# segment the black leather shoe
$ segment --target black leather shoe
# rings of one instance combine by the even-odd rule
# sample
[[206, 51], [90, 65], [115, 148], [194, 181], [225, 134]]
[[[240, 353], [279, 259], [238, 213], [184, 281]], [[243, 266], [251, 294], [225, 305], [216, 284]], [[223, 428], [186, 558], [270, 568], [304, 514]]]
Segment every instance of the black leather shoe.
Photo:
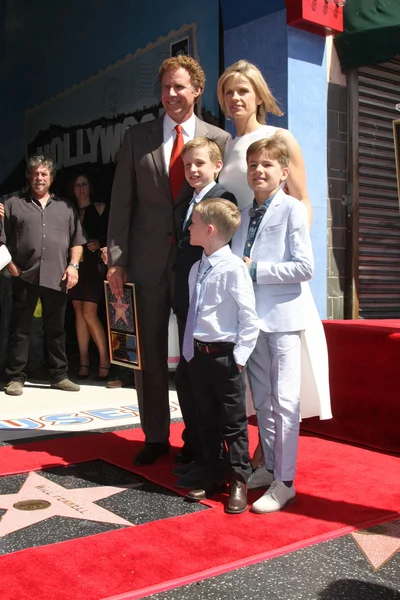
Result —
[[174, 461], [176, 464], [183, 465], [191, 463], [194, 459], [194, 454], [190, 447], [185, 444], [181, 449], [176, 455]]
[[138, 453], [135, 458], [133, 462], [134, 465], [147, 465], [152, 464], [162, 455], [166, 455], [169, 451], [169, 444], [164, 444], [151, 443], [145, 445]]
[[222, 480], [217, 481], [215, 480], [206, 480], [204, 483], [203, 488], [199, 489], [194, 489], [189, 492], [186, 496], [187, 499], [194, 502], [198, 502], [207, 498], [213, 495], [224, 492], [226, 488], [226, 481]]
[[224, 512], [231, 514], [240, 514], [246, 511], [248, 507], [247, 500], [247, 487], [245, 483], [239, 479], [233, 478], [230, 483], [230, 493], [227, 505]]
[[175, 486], [181, 488], [191, 490], [199, 488], [203, 488], [204, 485], [207, 480], [205, 469], [203, 466], [196, 466], [192, 469], [186, 474], [182, 476], [176, 481]]
[[193, 462], [183, 465], [176, 465], [172, 471], [172, 474], [178, 477], [181, 477], [188, 474], [196, 465], [194, 461], [191, 461]]

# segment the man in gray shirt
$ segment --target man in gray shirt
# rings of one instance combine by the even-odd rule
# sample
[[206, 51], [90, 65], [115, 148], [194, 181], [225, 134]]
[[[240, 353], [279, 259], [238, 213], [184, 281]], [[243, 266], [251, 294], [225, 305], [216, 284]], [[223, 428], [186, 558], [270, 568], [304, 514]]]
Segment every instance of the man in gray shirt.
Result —
[[68, 379], [64, 324], [67, 301], [67, 290], [77, 284], [79, 264], [82, 254], [82, 244], [87, 242], [82, 230], [76, 209], [66, 199], [57, 197], [49, 192], [55, 169], [53, 161], [49, 158], [40, 155], [29, 158], [27, 168], [27, 177], [30, 187], [26, 193], [10, 198], [4, 206], [4, 226], [0, 241], [7, 244], [13, 260], [8, 267], [12, 277], [13, 304], [9, 328], [8, 357], [5, 373], [8, 383], [4, 392], [9, 395], [21, 395], [26, 376], [25, 371], [28, 355], [29, 331], [37, 300], [41, 298], [43, 321], [48, 356], [51, 387], [67, 391], [79, 391], [80, 387]]

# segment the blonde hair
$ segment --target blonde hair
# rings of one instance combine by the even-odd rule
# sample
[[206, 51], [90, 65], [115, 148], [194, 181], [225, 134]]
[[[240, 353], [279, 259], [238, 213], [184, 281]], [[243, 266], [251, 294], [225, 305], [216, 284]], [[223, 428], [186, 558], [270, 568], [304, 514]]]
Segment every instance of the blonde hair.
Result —
[[159, 69], [159, 81], [162, 82], [162, 78], [167, 71], [173, 71], [182, 68], [186, 70], [189, 73], [191, 84], [194, 88], [200, 88], [200, 96], [204, 90], [205, 86], [205, 74], [201, 66], [196, 60], [189, 56], [183, 55], [179, 55], [164, 60]]
[[253, 64], [245, 60], [240, 60], [228, 67], [220, 77], [218, 82], [217, 91], [218, 100], [222, 110], [226, 116], [230, 116], [225, 102], [224, 89], [227, 82], [231, 77], [245, 76], [251, 84], [256, 95], [261, 101], [257, 108], [257, 112], [256, 116], [257, 120], [260, 124], [265, 124], [267, 113], [271, 113], [277, 116], [282, 116], [283, 114], [279, 107], [278, 103], [269, 88], [269, 87], [259, 69]]
[[238, 207], [228, 200], [220, 198], [215, 198], [202, 201], [195, 205], [194, 212], [199, 215], [200, 219], [207, 225], [214, 225], [220, 234], [225, 240], [227, 244], [236, 232], [240, 224], [241, 219]]
[[270, 157], [274, 160], [277, 160], [280, 165], [285, 168], [289, 167], [290, 159], [290, 153], [287, 145], [279, 134], [276, 134], [269, 138], [256, 141], [249, 146], [246, 153], [246, 161], [249, 162], [249, 157], [252, 155], [257, 155], [263, 152], [267, 152]]
[[185, 144], [182, 149], [181, 154], [182, 158], [189, 151], [193, 149], [200, 148], [206, 148], [211, 162], [215, 165], [218, 161], [222, 161], [223, 159], [222, 153], [220, 148], [216, 142], [206, 137], [197, 137]]

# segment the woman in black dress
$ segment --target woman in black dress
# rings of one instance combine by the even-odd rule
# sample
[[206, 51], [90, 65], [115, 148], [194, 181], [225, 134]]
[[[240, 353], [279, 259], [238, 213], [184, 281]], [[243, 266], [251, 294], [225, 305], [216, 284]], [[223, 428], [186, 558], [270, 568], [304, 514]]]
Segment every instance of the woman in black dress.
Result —
[[91, 188], [87, 175], [81, 174], [74, 179], [72, 188], [78, 207], [80, 220], [89, 240], [84, 248], [83, 259], [80, 265], [78, 284], [68, 292], [75, 311], [76, 330], [80, 357], [80, 367], [78, 373], [78, 379], [87, 379], [89, 372], [89, 347], [90, 337], [92, 337], [97, 347], [99, 354], [99, 371], [96, 380], [107, 380], [110, 366], [106, 335], [97, 313], [98, 303], [104, 298], [104, 274], [99, 256], [100, 248], [106, 244], [108, 217], [108, 209], [105, 203], [92, 202], [90, 194]]

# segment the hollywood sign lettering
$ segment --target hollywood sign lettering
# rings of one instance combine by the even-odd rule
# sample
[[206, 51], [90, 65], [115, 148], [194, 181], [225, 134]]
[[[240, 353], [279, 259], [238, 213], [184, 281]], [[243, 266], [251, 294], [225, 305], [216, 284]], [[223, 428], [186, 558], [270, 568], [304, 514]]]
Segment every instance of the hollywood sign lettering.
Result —
[[[103, 164], [107, 164], [114, 161], [116, 153], [120, 147], [126, 130], [129, 127], [138, 124], [137, 118], [130, 116], [125, 118], [123, 122], [113, 124], [105, 126], [98, 125], [93, 128], [81, 128], [69, 133], [64, 133], [62, 137], [58, 136], [53, 138], [49, 144], [45, 144], [36, 148], [36, 153], [50, 155], [55, 162], [58, 169], [77, 165], [89, 162], [94, 163], [98, 162], [98, 155], [100, 150]], [[71, 146], [77, 149], [75, 155], [71, 155]], [[145, 120], [151, 120], [155, 118], [149, 114]], [[84, 148], [89, 149], [86, 153]], [[73, 135], [76, 139], [71, 139]]]

